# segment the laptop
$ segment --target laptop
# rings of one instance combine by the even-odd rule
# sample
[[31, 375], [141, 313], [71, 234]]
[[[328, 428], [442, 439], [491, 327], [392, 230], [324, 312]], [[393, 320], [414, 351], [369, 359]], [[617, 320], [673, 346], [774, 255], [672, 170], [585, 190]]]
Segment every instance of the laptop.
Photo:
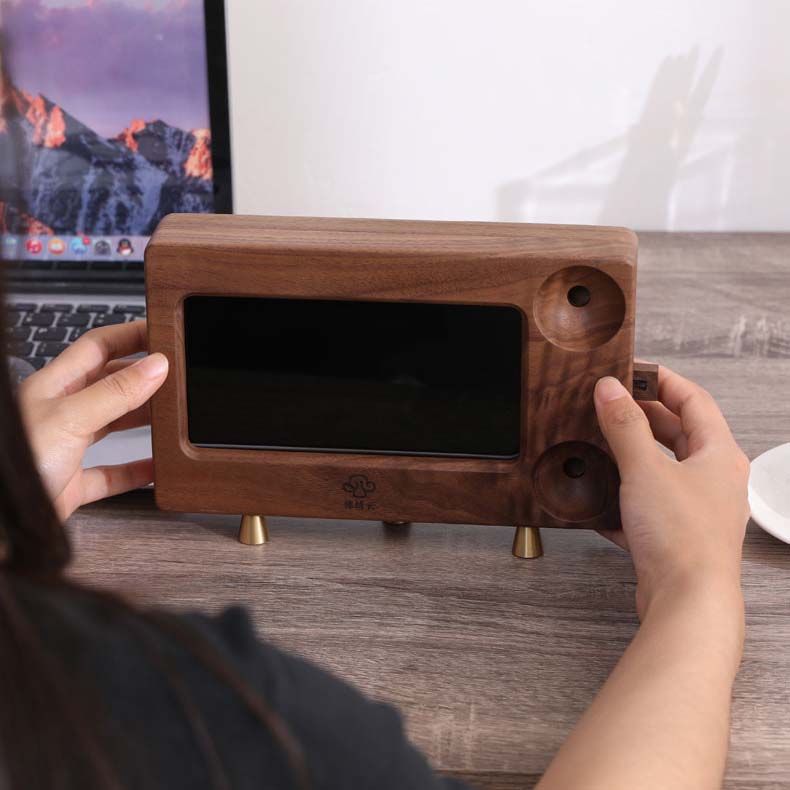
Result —
[[[178, 3], [117, 0], [113, 3], [65, 4], [56, 0], [38, 2], [3, 4], [2, 19], [3, 50], [2, 113], [0, 120], [0, 256], [3, 260], [8, 301], [8, 344], [13, 374], [19, 380], [44, 366], [90, 329], [145, 318], [143, 250], [161, 217], [173, 212], [231, 213], [232, 199], [224, 6], [222, 0], [182, 0]], [[121, 463], [151, 456], [150, 429], [144, 428], [111, 435], [90, 449], [85, 466]]]

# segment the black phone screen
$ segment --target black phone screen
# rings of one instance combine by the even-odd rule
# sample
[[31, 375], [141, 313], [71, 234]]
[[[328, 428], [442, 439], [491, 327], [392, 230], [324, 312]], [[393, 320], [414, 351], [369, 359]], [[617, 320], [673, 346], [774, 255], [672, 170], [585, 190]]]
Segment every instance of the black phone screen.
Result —
[[189, 437], [193, 444], [206, 447], [295, 450], [334, 452], [512, 458], [519, 454], [521, 409], [522, 313], [508, 306], [205, 296], [191, 296], [184, 301], [184, 326]]

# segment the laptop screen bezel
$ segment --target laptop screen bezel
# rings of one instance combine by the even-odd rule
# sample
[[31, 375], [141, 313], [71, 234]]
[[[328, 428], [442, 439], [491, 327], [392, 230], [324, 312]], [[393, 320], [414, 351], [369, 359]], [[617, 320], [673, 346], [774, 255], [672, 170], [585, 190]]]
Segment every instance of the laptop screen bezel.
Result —
[[[225, 6], [224, 0], [203, 0], [205, 27], [207, 77], [212, 146], [214, 213], [229, 214], [233, 212], [233, 197], [231, 156]], [[10, 259], [3, 262], [7, 277], [13, 285], [23, 285], [27, 288], [38, 283], [53, 285], [58, 284], [124, 285], [124, 291], [132, 290], [142, 293], [144, 289], [144, 273], [142, 267], [136, 270], [126, 270], [120, 262], [117, 270], [68, 269], [64, 268], [40, 269], [29, 266], [30, 260]], [[78, 259], [65, 258], [58, 264], [67, 264]]]

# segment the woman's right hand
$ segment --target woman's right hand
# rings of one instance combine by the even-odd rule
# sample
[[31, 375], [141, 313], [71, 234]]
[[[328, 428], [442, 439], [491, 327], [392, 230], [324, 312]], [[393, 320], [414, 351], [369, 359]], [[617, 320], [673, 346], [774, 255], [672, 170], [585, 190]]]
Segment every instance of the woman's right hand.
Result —
[[[605, 378], [596, 383], [595, 402], [599, 422], [619, 466], [622, 531], [603, 533], [631, 552], [637, 575], [637, 606], [643, 623], [612, 673], [559, 751], [538, 786], [542, 790], [571, 788], [712, 790], [722, 785], [729, 731], [730, 697], [743, 646], [743, 598], [740, 587], [741, 548], [749, 512], [747, 501], [748, 461], [733, 439], [724, 418], [710, 395], [697, 385], [662, 367], [659, 372], [659, 402], [637, 404], [617, 379]], [[675, 459], [661, 452], [656, 439], [675, 453]]]
[[[739, 599], [741, 549], [749, 514], [747, 491], [749, 461], [736, 443], [723, 416], [711, 395], [699, 386], [662, 366], [659, 371], [659, 401], [636, 403], [621, 382], [609, 377], [599, 380], [595, 390], [595, 404], [600, 426], [616, 459], [621, 479], [620, 495], [622, 531], [603, 533], [631, 553], [637, 574], [637, 607], [642, 620], [654, 599], [663, 595], [706, 589], [730, 601], [729, 590]], [[675, 453], [674, 460], [660, 450], [656, 440]]]

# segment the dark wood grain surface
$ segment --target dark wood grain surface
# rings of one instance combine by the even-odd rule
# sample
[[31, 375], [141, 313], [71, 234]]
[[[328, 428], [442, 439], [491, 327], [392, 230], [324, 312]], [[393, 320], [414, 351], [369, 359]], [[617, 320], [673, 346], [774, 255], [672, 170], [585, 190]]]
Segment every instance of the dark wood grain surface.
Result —
[[[171, 214], [159, 225], [145, 252], [149, 349], [166, 354], [171, 373], [151, 402], [157, 504], [167, 511], [237, 512], [325, 518], [370, 517], [368, 505], [379, 519], [602, 529], [616, 529], [620, 525], [614, 461], [607, 456], [590, 397], [598, 377], [611, 374], [630, 385], [633, 368], [636, 235], [623, 228], [521, 224]], [[201, 364], [187, 365], [187, 348], [197, 343], [194, 329], [185, 337], [185, 299], [196, 295], [506, 306], [521, 312], [521, 382], [517, 457], [482, 458], [408, 454], [339, 453], [201, 446], [189, 440], [187, 382]], [[233, 386], [253, 387], [249, 378], [233, 379], [240, 362], [230, 359], [223, 387], [207, 391], [205, 378], [200, 392], [211, 402], [220, 425], [235, 407]], [[360, 406], [350, 433], [324, 446], [359, 447], [356, 436], [373, 433], [364, 423], [399, 420], [397, 409], [384, 410], [379, 417]], [[363, 476], [372, 483], [375, 495], [363, 502], [347, 496], [349, 481]], [[348, 353], [326, 365], [360, 392], [359, 372], [345, 373]], [[240, 322], [240, 333], [256, 349], [252, 326], [265, 308], [256, 306], [253, 319]], [[571, 457], [588, 470], [573, 479], [562, 466]], [[374, 357], [378, 350], [351, 336], [345, 343]], [[226, 319], [212, 310], [214, 321], [233, 320], [245, 309], [237, 303]], [[338, 427], [336, 417], [318, 412], [311, 419]], [[469, 370], [476, 370], [472, 342], [467, 343]], [[324, 384], [322, 394], [328, 407], [335, 399]], [[480, 368], [493, 372], [490, 356]], [[301, 326], [289, 333], [294, 337], [306, 330]]]
[[[82, 510], [70, 520], [77, 556], [74, 577], [117, 590], [147, 604], [214, 611], [239, 601], [249, 606], [261, 636], [328, 667], [373, 696], [395, 703], [404, 714], [410, 736], [438, 769], [490, 790], [531, 787], [619, 657], [638, 625], [633, 603], [634, 578], [628, 557], [596, 535], [585, 531], [543, 530], [545, 557], [524, 561], [509, 556], [512, 528], [415, 525], [409, 530], [385, 529], [379, 523], [280, 519], [270, 521], [271, 544], [253, 548], [236, 543], [237, 516], [173, 516], [156, 512], [150, 493], [140, 492]], [[700, 381], [718, 397], [736, 436], [750, 457], [790, 439], [790, 235], [641, 234], [636, 351], [645, 359], [662, 362]], [[734, 790], [776, 790], [790, 786], [790, 549], [750, 524], [744, 552], [744, 584], [748, 614], [747, 647], [735, 690], [731, 750], [725, 787]]]

